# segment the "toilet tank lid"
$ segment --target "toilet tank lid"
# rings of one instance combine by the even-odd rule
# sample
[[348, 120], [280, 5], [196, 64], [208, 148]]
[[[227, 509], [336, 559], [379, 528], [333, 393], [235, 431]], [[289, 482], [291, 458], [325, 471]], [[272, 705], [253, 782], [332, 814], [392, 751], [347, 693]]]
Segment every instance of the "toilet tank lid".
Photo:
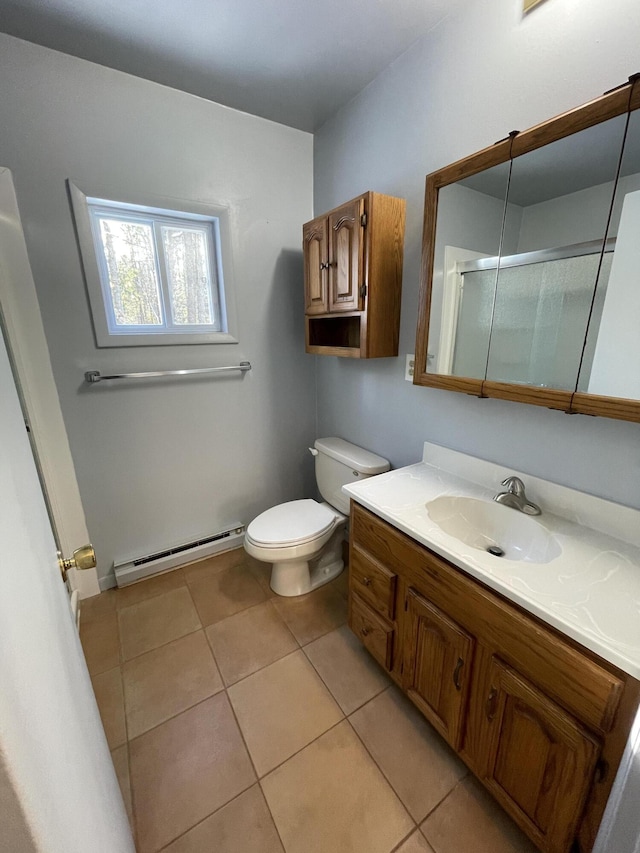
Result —
[[371, 475], [388, 471], [390, 467], [389, 461], [378, 455], [337, 437], [331, 437], [317, 439], [314, 445], [315, 449], [361, 473]]

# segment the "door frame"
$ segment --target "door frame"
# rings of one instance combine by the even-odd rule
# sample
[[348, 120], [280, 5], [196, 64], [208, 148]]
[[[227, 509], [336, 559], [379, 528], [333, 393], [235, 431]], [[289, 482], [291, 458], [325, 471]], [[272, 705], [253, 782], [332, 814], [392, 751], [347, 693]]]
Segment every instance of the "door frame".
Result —
[[[60, 548], [65, 556], [70, 556], [75, 549], [90, 541], [72, 457], [53, 372], [34, 281], [26, 247], [12, 175], [9, 169], [0, 167], [0, 311], [15, 372], [15, 379], [22, 400], [46, 499], [50, 508]], [[72, 569], [68, 574], [71, 587], [78, 590], [82, 598], [98, 594], [100, 590], [96, 568], [79, 572]]]

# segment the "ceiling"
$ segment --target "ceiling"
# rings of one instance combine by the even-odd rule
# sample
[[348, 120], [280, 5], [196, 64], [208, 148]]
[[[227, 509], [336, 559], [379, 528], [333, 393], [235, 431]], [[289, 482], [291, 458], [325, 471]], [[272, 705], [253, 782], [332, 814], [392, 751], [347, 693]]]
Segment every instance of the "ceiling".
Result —
[[314, 131], [463, 0], [133, 0], [0, 0], [0, 31], [54, 49], [157, 82], [306, 131]]

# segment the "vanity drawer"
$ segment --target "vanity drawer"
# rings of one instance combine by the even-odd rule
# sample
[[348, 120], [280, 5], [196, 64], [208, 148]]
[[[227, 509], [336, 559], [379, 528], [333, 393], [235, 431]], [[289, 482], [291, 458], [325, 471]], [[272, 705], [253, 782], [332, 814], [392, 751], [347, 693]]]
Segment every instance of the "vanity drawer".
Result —
[[349, 624], [352, 630], [375, 659], [386, 669], [390, 671], [392, 667], [394, 626], [384, 620], [356, 595], [351, 595]]
[[351, 550], [350, 565], [350, 578], [351, 590], [365, 600], [369, 605], [383, 616], [393, 619], [395, 614], [396, 584], [397, 576], [383, 565], [365, 553], [356, 546]]

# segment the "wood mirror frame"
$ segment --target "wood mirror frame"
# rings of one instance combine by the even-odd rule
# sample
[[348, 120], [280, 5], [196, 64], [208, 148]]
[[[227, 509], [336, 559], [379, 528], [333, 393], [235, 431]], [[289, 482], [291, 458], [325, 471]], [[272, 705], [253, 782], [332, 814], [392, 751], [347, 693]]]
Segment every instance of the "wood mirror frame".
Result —
[[633, 75], [627, 83], [585, 104], [522, 132], [515, 132], [495, 144], [428, 175], [426, 181], [420, 290], [413, 384], [474, 395], [522, 402], [564, 411], [640, 422], [640, 400], [596, 395], [577, 391], [578, 376], [573, 391], [491, 380], [481, 379], [427, 372], [427, 357], [439, 192], [445, 187], [608, 120], [640, 109], [640, 75]]

